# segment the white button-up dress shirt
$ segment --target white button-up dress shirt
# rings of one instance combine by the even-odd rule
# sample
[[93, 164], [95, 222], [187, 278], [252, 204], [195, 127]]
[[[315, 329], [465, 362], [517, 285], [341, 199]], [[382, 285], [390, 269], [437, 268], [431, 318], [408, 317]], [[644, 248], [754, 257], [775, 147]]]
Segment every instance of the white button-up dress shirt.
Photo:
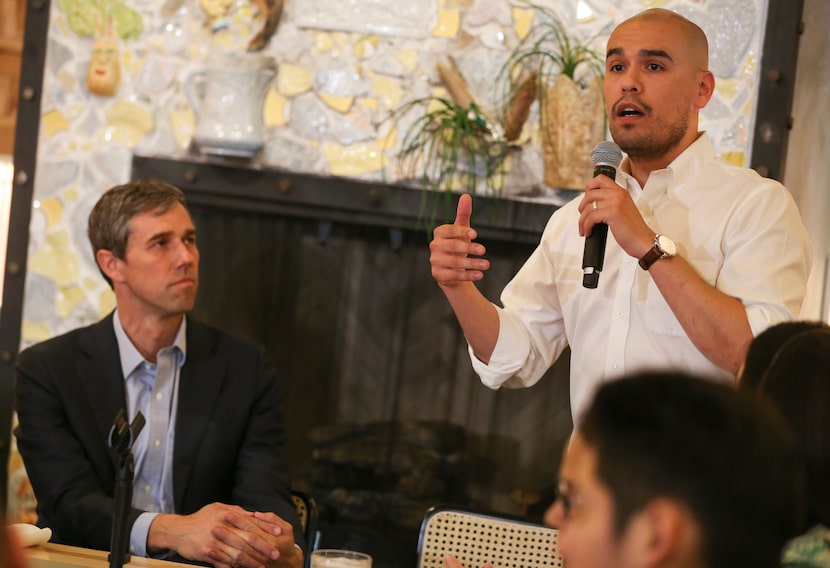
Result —
[[[547, 224], [541, 242], [501, 295], [499, 338], [487, 366], [470, 351], [473, 366], [484, 384], [492, 388], [530, 386], [536, 383], [569, 344], [571, 351], [570, 380], [571, 410], [576, 423], [598, 385], [607, 380], [646, 369], [675, 369], [728, 379], [732, 377], [706, 358], [691, 342], [648, 273], [616, 243], [609, 229], [603, 270], [596, 290], [582, 287], [582, 261], [584, 242], [578, 231], [580, 196], [556, 211]], [[805, 294], [811, 262], [810, 242], [792, 197], [781, 184], [717, 158], [709, 138], [705, 133], [664, 170], [652, 172], [643, 189], [626, 171], [625, 161], [615, 180], [630, 193], [648, 226], [677, 242], [678, 254], [686, 259], [707, 283], [743, 302], [753, 335], [771, 325], [797, 317]]]

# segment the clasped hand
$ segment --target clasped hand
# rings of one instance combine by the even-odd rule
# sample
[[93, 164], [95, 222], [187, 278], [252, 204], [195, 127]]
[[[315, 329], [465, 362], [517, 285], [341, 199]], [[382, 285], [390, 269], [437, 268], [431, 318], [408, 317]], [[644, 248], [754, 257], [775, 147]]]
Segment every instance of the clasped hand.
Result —
[[299, 568], [302, 564], [302, 553], [294, 545], [293, 527], [273, 513], [250, 512], [237, 506], [218, 503], [213, 503], [190, 515], [159, 515], [152, 523], [148, 537], [148, 551], [173, 550], [186, 559], [207, 562], [218, 568], [230, 567], [235, 568]]

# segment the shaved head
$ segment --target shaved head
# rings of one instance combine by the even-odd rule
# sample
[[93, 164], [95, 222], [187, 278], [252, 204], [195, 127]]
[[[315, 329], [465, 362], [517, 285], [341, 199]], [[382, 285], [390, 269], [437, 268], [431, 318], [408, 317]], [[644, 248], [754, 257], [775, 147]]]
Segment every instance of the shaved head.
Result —
[[664, 168], [698, 137], [699, 111], [707, 105], [714, 91], [715, 78], [708, 69], [708, 41], [700, 27], [679, 14], [665, 9], [648, 9], [620, 23], [613, 31], [608, 41], [606, 55], [606, 69], [603, 86], [612, 137], [630, 159], [631, 173], [644, 184], [651, 171]]
[[617, 29], [634, 24], [662, 24], [671, 26], [682, 35], [688, 47], [688, 53], [692, 66], [700, 70], [708, 70], [708, 41], [706, 35], [698, 25], [677, 13], [663, 8], [652, 8], [643, 11], [622, 22]]

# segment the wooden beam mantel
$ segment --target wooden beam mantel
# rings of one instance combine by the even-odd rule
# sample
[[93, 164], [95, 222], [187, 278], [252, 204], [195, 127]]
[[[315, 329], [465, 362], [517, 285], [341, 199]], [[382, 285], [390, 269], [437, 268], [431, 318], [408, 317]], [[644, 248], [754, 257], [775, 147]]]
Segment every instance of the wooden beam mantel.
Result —
[[[279, 170], [241, 161], [206, 159], [191, 156], [180, 158], [135, 155], [132, 164], [132, 179], [155, 177], [176, 185], [185, 191], [190, 204], [203, 205], [308, 218], [320, 221], [338, 222], [403, 229], [431, 231], [433, 225], [453, 221], [458, 194], [425, 191], [419, 188]], [[476, 196], [474, 201], [473, 224], [482, 237], [513, 242], [537, 243], [550, 216], [558, 206], [537, 199]]]

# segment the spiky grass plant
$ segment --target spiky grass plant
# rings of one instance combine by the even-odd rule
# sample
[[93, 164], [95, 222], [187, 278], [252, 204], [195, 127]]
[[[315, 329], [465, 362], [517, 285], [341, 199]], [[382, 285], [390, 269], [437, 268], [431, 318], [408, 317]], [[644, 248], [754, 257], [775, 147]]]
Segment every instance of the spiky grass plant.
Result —
[[[404, 118], [415, 112], [415, 119], [405, 127], [399, 148], [395, 156], [395, 166], [399, 179], [413, 181], [425, 189], [440, 192], [446, 199], [445, 208], [454, 190], [474, 194], [482, 189], [493, 195], [500, 195], [504, 182], [504, 162], [507, 150], [500, 128], [488, 121], [475, 104], [467, 108], [463, 108], [453, 101], [442, 97], [430, 96], [413, 100], [400, 107], [391, 117], [397, 124], [405, 124]], [[434, 220], [442, 204], [438, 199], [427, 200], [426, 194], [421, 203], [420, 218], [430, 221]]]
[[[581, 87], [586, 87], [587, 83], [602, 77], [604, 70], [604, 55], [591, 47], [599, 34], [593, 36], [583, 41], [579, 41], [570, 35], [563, 24], [553, 12], [537, 6], [537, 20], [526, 36], [512, 51], [499, 73], [496, 81], [503, 104], [502, 122], [507, 133], [515, 133], [517, 126], [511, 112], [517, 105], [517, 100], [526, 95], [529, 83], [535, 83], [535, 93], [544, 101], [544, 91], [554, 83], [557, 76], [562, 75], [568, 77]], [[508, 141], [515, 139], [509, 136]]]
[[399, 117], [421, 108], [421, 112], [406, 130], [396, 160], [397, 169], [403, 178], [416, 180], [426, 187], [439, 190], [454, 189], [475, 192], [482, 181], [487, 188], [499, 192], [503, 179], [498, 173], [504, 157], [505, 145], [493, 132], [494, 128], [474, 105], [466, 109], [443, 97], [426, 97], [411, 101], [398, 110]]

